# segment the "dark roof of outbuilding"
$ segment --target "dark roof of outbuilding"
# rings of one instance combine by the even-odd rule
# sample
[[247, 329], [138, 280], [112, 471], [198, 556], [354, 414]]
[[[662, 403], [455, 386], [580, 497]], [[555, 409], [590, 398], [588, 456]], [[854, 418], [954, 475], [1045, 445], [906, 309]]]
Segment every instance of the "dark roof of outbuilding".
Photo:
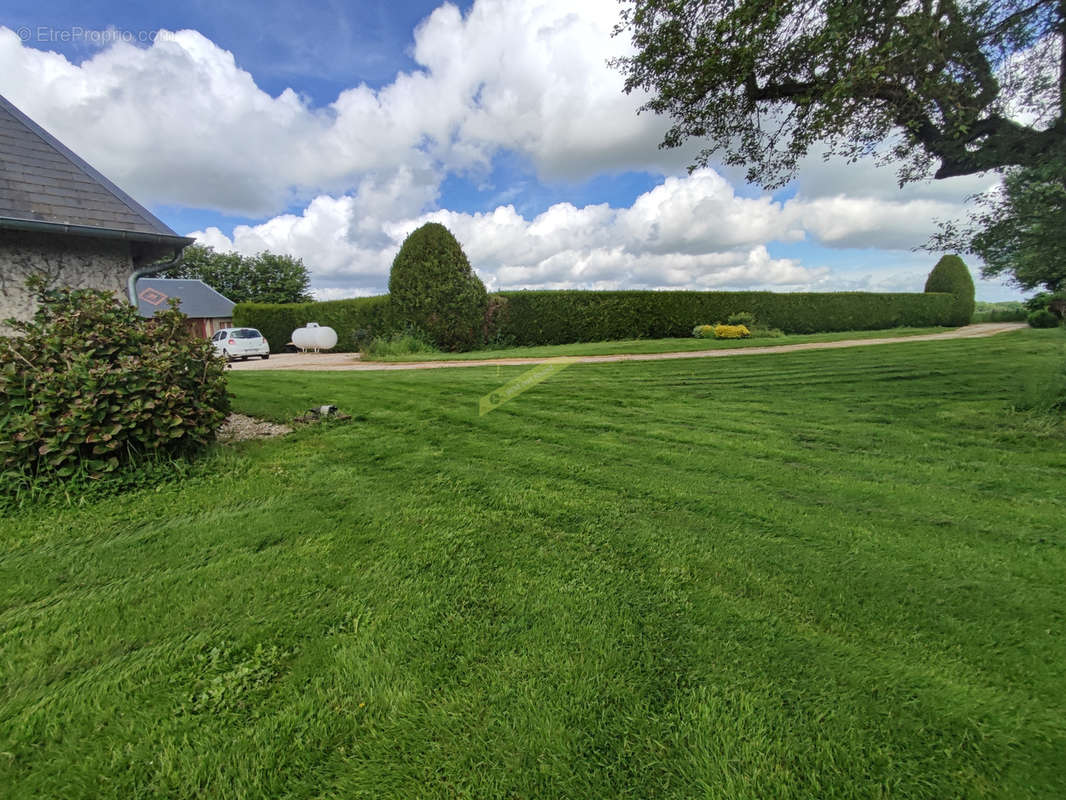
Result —
[[179, 309], [188, 316], [194, 318], [231, 318], [234, 303], [201, 280], [191, 279], [176, 279], [142, 278], [137, 281], [138, 312], [144, 317], [152, 317], [158, 311], [169, 309], [168, 298], [175, 298], [182, 300]]
[[0, 228], [41, 230], [162, 242], [181, 247], [194, 241], [179, 235], [86, 162], [20, 111], [5, 98], [0, 95]]

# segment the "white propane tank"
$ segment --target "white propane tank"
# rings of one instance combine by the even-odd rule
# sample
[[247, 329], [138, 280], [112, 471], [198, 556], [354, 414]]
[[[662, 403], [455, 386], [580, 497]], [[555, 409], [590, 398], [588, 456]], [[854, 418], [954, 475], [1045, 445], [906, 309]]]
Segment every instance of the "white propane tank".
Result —
[[311, 350], [329, 350], [337, 344], [337, 334], [333, 328], [326, 326], [319, 326], [315, 321], [293, 331], [292, 343], [302, 351]]

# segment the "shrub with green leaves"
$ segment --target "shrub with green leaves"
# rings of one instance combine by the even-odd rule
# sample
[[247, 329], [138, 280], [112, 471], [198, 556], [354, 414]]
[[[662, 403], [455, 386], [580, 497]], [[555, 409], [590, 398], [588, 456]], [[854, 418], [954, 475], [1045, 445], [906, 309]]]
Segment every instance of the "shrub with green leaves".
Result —
[[934, 292], [951, 294], [955, 299], [950, 317], [946, 324], [953, 326], [969, 325], [975, 312], [975, 286], [969, 270], [959, 255], [945, 255], [938, 262], [928, 276], [924, 290], [928, 293]]
[[390, 299], [399, 322], [417, 327], [441, 350], [462, 350], [474, 348], [484, 337], [488, 307], [486, 287], [474, 272], [459, 243], [447, 228], [439, 223], [427, 223], [410, 234], [403, 243], [392, 264], [389, 282]]
[[361, 350], [362, 359], [368, 361], [380, 361], [422, 354], [438, 352], [436, 348], [428, 342], [416, 331], [405, 331], [388, 336], [376, 337], [369, 340]]
[[1044, 308], [1031, 312], [1028, 316], [1028, 324], [1034, 328], [1054, 328], [1058, 326], [1061, 321], [1058, 316], [1048, 309]]
[[40, 305], [33, 320], [27, 322], [7, 321], [17, 335], [0, 338], [0, 469], [8, 486], [15, 486], [20, 479], [67, 478], [80, 474], [98, 478], [121, 471], [126, 466], [146, 460], [191, 455], [211, 442], [230, 409], [223, 362], [215, 356], [210, 343], [187, 330], [186, 317], [174, 308], [145, 320], [128, 304], [117, 302], [112, 295], [95, 290], [47, 289], [39, 282], [32, 285]]
[[1029, 299], [1024, 302], [1024, 306], [1029, 312], [1047, 309], [1060, 318], [1066, 317], [1066, 290], [1061, 290], [1056, 292], [1042, 292]]

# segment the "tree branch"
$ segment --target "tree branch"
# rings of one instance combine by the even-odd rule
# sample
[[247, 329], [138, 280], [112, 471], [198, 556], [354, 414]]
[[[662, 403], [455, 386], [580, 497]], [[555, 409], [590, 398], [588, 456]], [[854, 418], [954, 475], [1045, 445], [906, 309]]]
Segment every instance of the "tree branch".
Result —
[[[1011, 14], [987, 30], [979, 33], [975, 37], [977, 41], [981, 41], [997, 34], [1018, 20], [1031, 13], [1041, 7], [1056, 1], [1054, 0], [1038, 0], [1029, 6], [1019, 10]], [[1062, 3], [1059, 1], [1060, 13], [1062, 8]]]
[[[1037, 131], [1000, 116], [995, 115], [978, 122], [975, 126], [976, 135], [971, 137], [966, 142], [948, 139], [944, 142], [921, 143], [941, 160], [941, 166], [933, 176], [938, 179], [977, 173], [1009, 165], [1031, 167], [1043, 163], [1055, 148], [1061, 146], [1062, 132], [1054, 128]], [[966, 146], [978, 140], [982, 140], [980, 145], [972, 150]]]

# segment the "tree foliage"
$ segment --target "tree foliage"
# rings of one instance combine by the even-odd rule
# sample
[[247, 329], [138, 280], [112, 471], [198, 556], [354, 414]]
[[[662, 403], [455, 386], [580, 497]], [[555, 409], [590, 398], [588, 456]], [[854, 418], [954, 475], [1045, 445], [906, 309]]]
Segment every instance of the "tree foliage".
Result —
[[180, 264], [160, 274], [163, 278], [200, 279], [234, 302], [289, 303], [306, 302], [312, 299], [309, 293], [310, 275], [302, 260], [288, 255], [265, 252], [249, 257], [234, 253], [219, 253], [209, 246], [191, 245], [185, 249]]
[[1066, 69], [1062, 32], [1066, 27], [1065, 0], [624, 0], [620, 32], [630, 32], [637, 52], [614, 63], [624, 71], [626, 91], [645, 90], [652, 96], [643, 108], [673, 118], [662, 146], [675, 148], [691, 138], [709, 142], [694, 164], [702, 167], [720, 150], [726, 163], [748, 166], [748, 180], [769, 187], [783, 184], [793, 176], [798, 160], [823, 141], [831, 152], [855, 158], [875, 152], [903, 161], [900, 183], [933, 174], [937, 179], [1012, 166], [1035, 167], [1066, 147], [1063, 110]]
[[1056, 292], [1041, 292], [1034, 296], [1026, 300], [1023, 304], [1024, 308], [1030, 312], [1045, 309], [1050, 311], [1060, 318], [1066, 318], [1066, 289], [1061, 289]]
[[459, 243], [446, 227], [438, 223], [427, 223], [410, 234], [405, 240], [395, 258], [390, 271], [389, 292], [394, 312], [398, 319], [419, 329], [439, 348], [447, 350], [469, 349], [480, 341], [488, 303], [485, 286], [473, 270]]
[[940, 233], [933, 237], [932, 246], [938, 249], [956, 249], [975, 254], [983, 261], [982, 275], [987, 278], [1006, 277], [1017, 287], [1024, 290], [1044, 288], [1051, 292], [1066, 288], [1066, 162], [1056, 160], [1034, 167], [1009, 169], [1000, 187], [977, 198], [977, 205], [967, 224], [943, 224]]
[[960, 326], [970, 324], [975, 310], [975, 286], [970, 272], [962, 258], [957, 255], [945, 255], [938, 262], [928, 276], [924, 289], [926, 293], [933, 292], [947, 293], [954, 296], [951, 318], [947, 324]]

